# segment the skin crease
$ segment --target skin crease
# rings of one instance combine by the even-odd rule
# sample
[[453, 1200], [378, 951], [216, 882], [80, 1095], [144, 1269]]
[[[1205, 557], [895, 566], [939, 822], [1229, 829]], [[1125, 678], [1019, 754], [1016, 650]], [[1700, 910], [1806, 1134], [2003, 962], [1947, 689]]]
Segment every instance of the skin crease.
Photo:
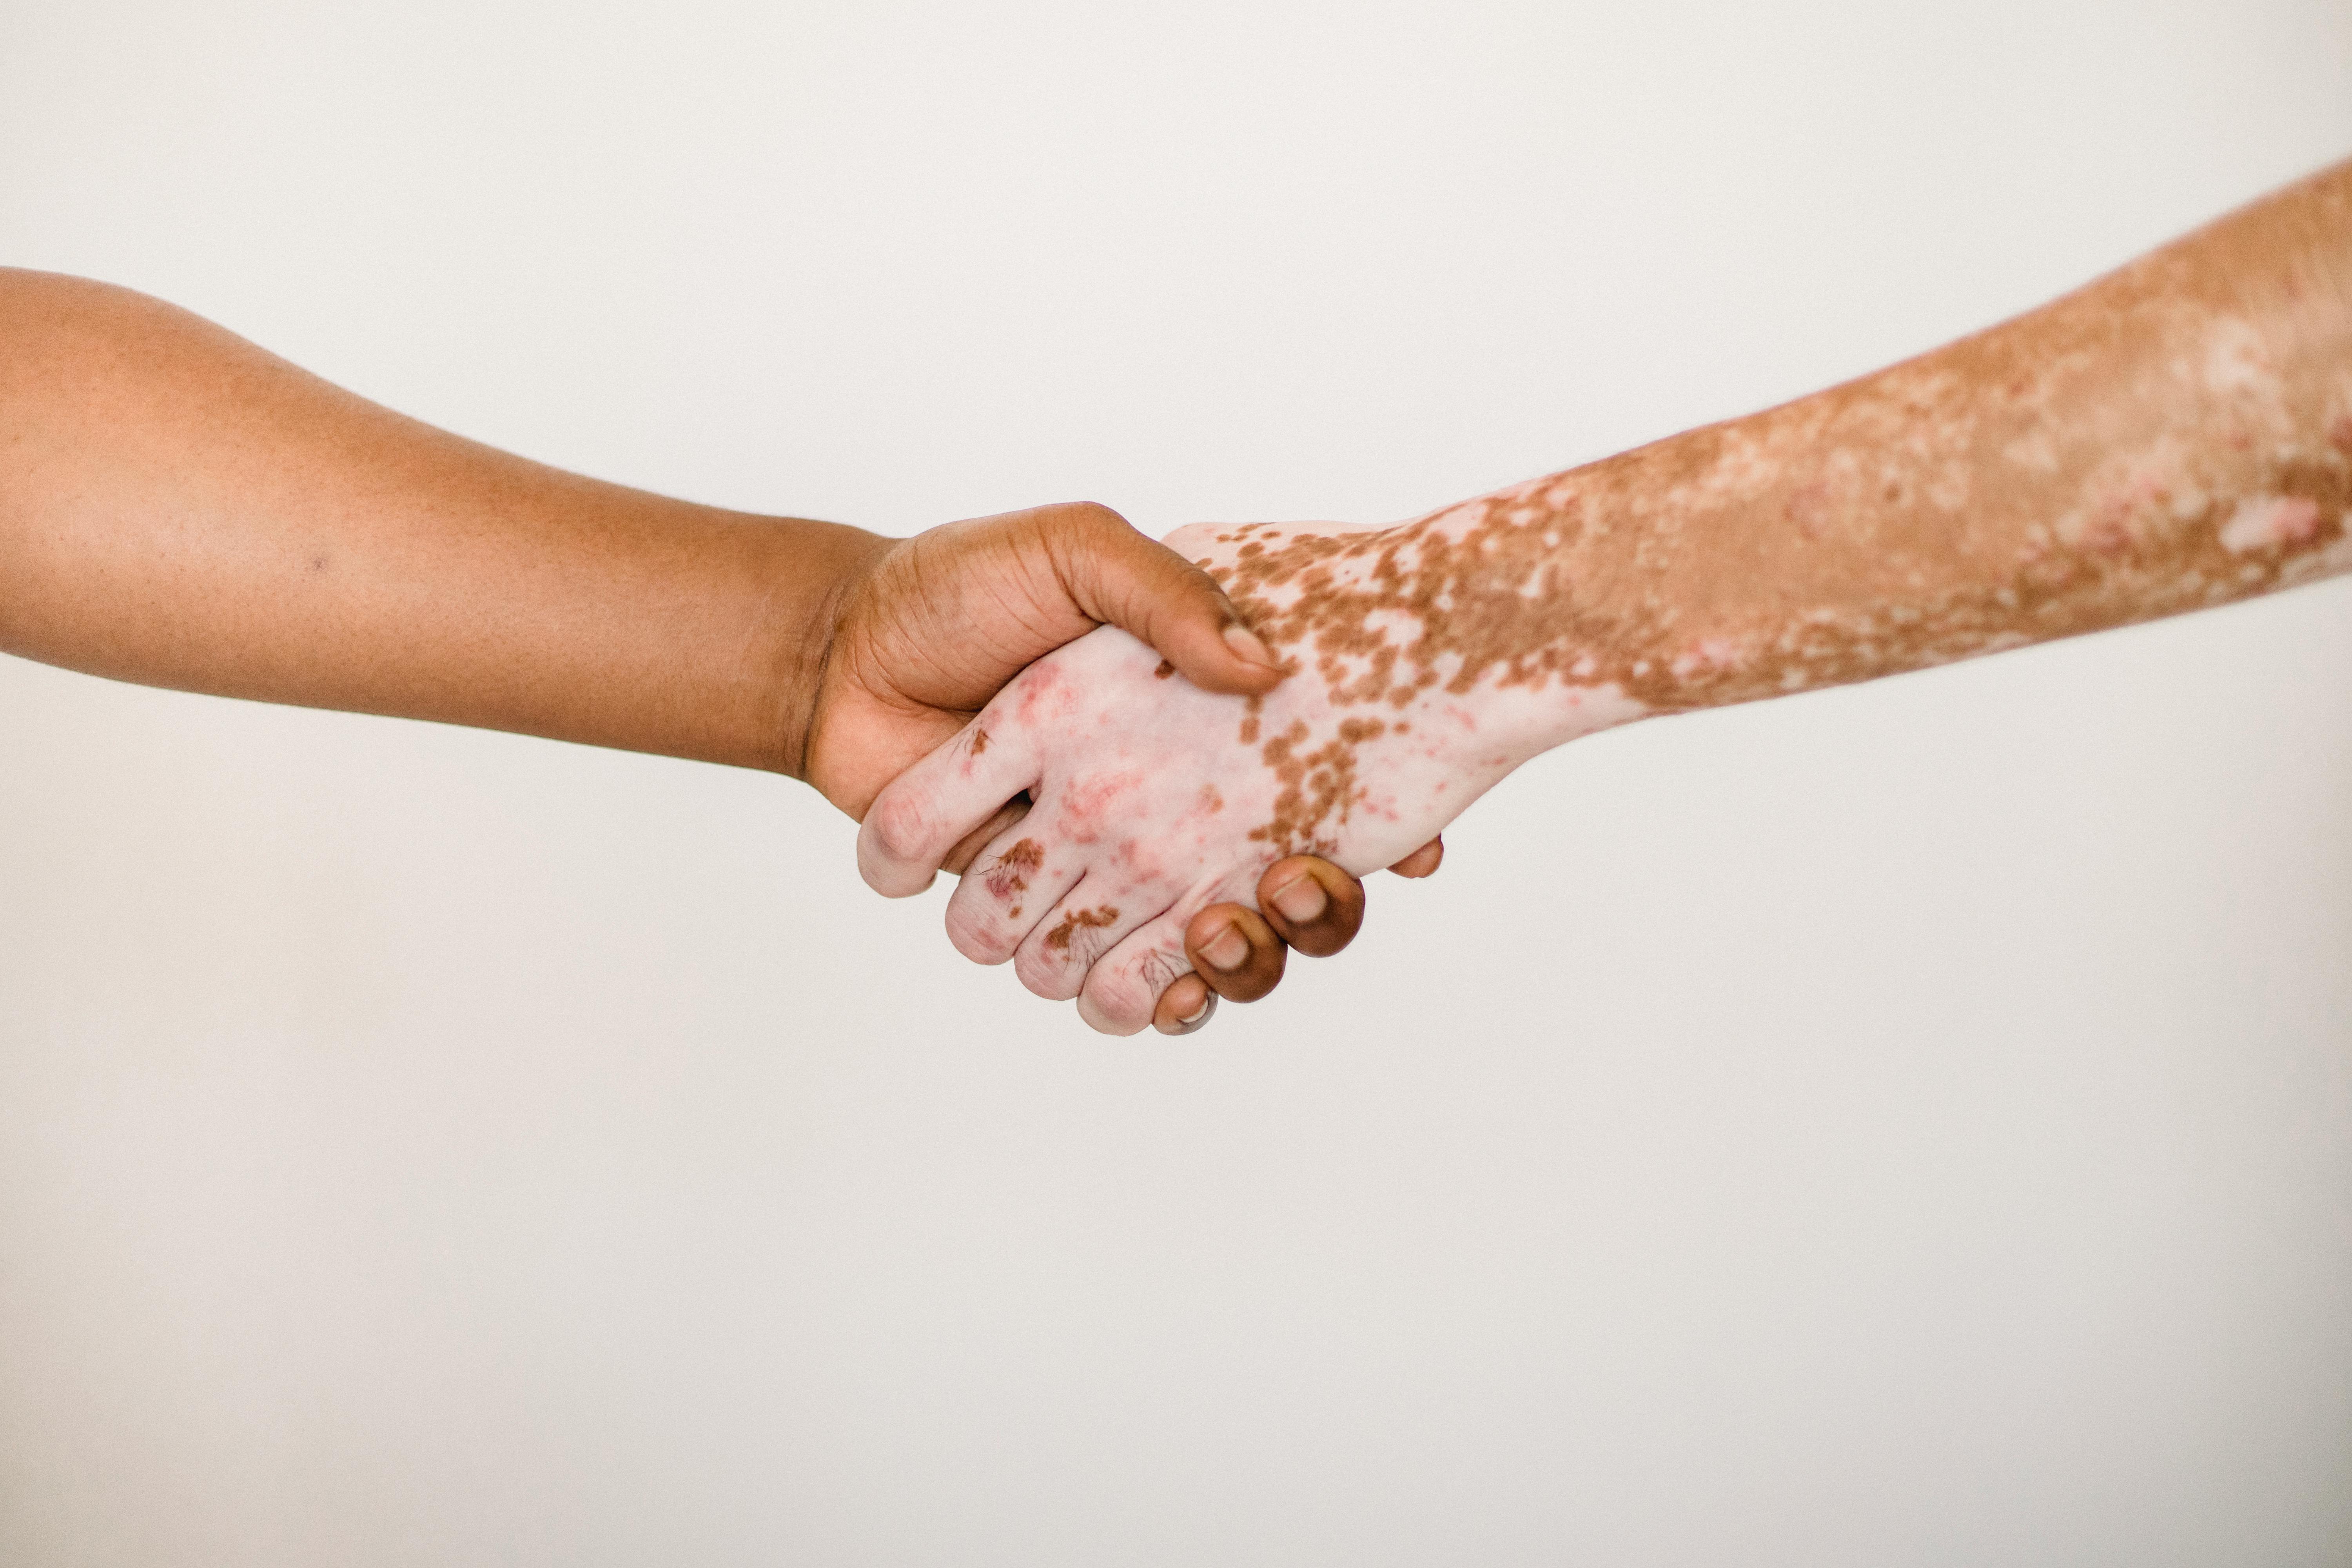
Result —
[[[2317, 174], [2028, 315], [1853, 383], [1390, 527], [1197, 525], [1167, 541], [1216, 577], [1294, 675], [1265, 697], [1216, 697], [1170, 677], [1149, 649], [1112, 630], [1095, 633], [1030, 668], [960, 734], [879, 795], [860, 836], [861, 868], [881, 891], [902, 891], [996, 802], [1026, 789], [1037, 809], [983, 850], [948, 912], [950, 940], [979, 962], [1011, 960], [1033, 991], [1072, 997], [1097, 1028], [1131, 1032], [1181, 969], [1182, 923], [1203, 904], [1236, 897], [1271, 860], [1303, 851], [1365, 870], [1428, 838], [1506, 773], [1543, 750], [1612, 724], [1848, 683], [2229, 602], [2352, 570], [2352, 163]], [[1018, 905], [992, 893], [992, 869], [1016, 853], [1029, 868]]]
[[[437, 430], [354, 396], [185, 311], [125, 289], [54, 274], [0, 268], [0, 650], [117, 679], [236, 697], [434, 720], [761, 768], [806, 778], [855, 817], [898, 771], [959, 731], [1004, 681], [1040, 656], [1105, 622], [1129, 626], [1204, 687], [1262, 694], [1282, 677], [1224, 637], [1237, 615], [1214, 582], [1100, 506], [1065, 504], [947, 525], [902, 541], [841, 525], [701, 506], [566, 473]], [[1233, 910], [1246, 951], [1218, 979], [1227, 995], [1263, 994], [1281, 974], [1286, 939], [1312, 953], [1344, 947], [1362, 912], [1361, 888], [1327, 865], [1276, 867], [1264, 898], [1303, 873], [1337, 890], [1314, 916], [1273, 924]], [[1206, 1000], [1181, 994], [1171, 1028]]]

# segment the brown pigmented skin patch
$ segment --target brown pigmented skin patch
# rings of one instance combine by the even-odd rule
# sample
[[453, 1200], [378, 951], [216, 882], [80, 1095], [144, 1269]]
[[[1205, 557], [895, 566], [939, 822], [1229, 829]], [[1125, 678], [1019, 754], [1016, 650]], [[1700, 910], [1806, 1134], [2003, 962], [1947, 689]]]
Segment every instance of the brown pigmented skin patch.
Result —
[[1163, 658], [1151, 673], [1156, 679], [1166, 679], [1176, 674], [1176, 667], [1170, 661]]
[[1073, 910], [1044, 938], [1044, 945], [1050, 950], [1064, 951], [1070, 946], [1074, 931], [1079, 929], [1096, 929], [1109, 926], [1118, 918], [1119, 911], [1116, 907], [1106, 905], [1091, 910]]
[[1338, 846], [1329, 830], [1345, 822], [1357, 791], [1357, 756], [1361, 746], [1388, 729], [1381, 720], [1352, 718], [1341, 721], [1337, 737], [1313, 751], [1299, 750], [1312, 737], [1302, 721], [1265, 743], [1260, 756], [1281, 784], [1269, 822], [1249, 832], [1251, 841], [1270, 842], [1286, 854], [1301, 852], [1329, 855]]
[[1034, 838], [1024, 837], [1007, 849], [982, 877], [991, 894], [1002, 901], [1027, 889], [1029, 875], [1039, 868], [1043, 861], [1043, 849]]
[[989, 743], [989, 738], [985, 731], [974, 729], [970, 748], [971, 754], [977, 755], [984, 752]]
[[[1652, 713], [1671, 713], [1847, 683], [2260, 595], [2352, 563], [2352, 165], [2347, 163], [2024, 317], [1830, 392], [1524, 485], [1388, 530], [1324, 534], [1254, 523], [1217, 533], [1230, 558], [1206, 561], [1248, 623], [1294, 669], [1318, 677], [1333, 708], [1395, 711], [1432, 690], [1613, 689]], [[1281, 783], [1274, 816], [1251, 836], [1286, 851], [1327, 848], [1354, 795], [1358, 749], [1379, 732], [1350, 718], [1318, 746], [1301, 722], [1261, 740], [1261, 704], [1250, 701], [1237, 732]], [[2248, 547], [2224, 544], [2223, 527], [2247, 504], [2311, 521]]]

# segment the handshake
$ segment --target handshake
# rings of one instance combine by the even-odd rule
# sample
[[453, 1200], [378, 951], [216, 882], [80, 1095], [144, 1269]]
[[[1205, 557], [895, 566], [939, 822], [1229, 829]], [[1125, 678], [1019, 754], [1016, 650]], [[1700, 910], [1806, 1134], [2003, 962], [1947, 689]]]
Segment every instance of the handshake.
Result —
[[555, 470], [390, 414], [165, 303], [91, 280], [0, 268], [0, 650], [120, 679], [228, 696], [438, 721], [768, 769], [806, 780], [863, 825], [857, 852], [867, 881], [892, 896], [919, 892], [943, 868], [964, 875], [948, 920], [953, 943], [1114, 1033], [1197, 1028], [1220, 997], [1254, 1001], [1278, 984], [1288, 948], [1326, 955], [1351, 941], [1363, 913], [1362, 875], [1385, 865], [1419, 876], [1436, 868], [1439, 831], [1505, 764], [1510, 747], [1425, 638], [1374, 624], [1402, 591], [1365, 578], [1402, 560], [1377, 533], [1192, 527], [1156, 544], [1105, 508], [1075, 503], [950, 524], [902, 541], [837, 524], [705, 507]]
[[0, 268], [0, 650], [151, 685], [488, 727], [775, 770], [805, 779], [859, 822], [858, 865], [875, 889], [904, 897], [954, 871], [950, 942], [1114, 1034], [1197, 1027], [1220, 996], [1250, 1001], [1279, 981], [1286, 950], [1336, 952], [1361, 921], [1363, 874], [1435, 870], [1443, 827], [1515, 766], [1552, 745], [1633, 719], [1814, 690], [2238, 600], [2352, 571], [2352, 163], [2319, 173], [2039, 310], [1857, 381], [1387, 527], [1192, 525], [1155, 544], [1104, 508], [1068, 504], [947, 525], [909, 539], [699, 506], [560, 472], [400, 418], [159, 301], [84, 280]]
[[1360, 875], [1386, 865], [1410, 877], [1435, 870], [1444, 825], [1518, 757], [1508, 737], [1481, 724], [1480, 702], [1439, 678], [1482, 672], [1457, 660], [1441, 669], [1428, 638], [1385, 640], [1373, 604], [1409, 608], [1411, 586], [1375, 585], [1375, 561], [1393, 570], [1403, 533], [1194, 525], [1156, 545], [1105, 508], [1076, 503], [957, 523], [872, 549], [848, 567], [815, 681], [796, 771], [863, 824], [857, 855], [866, 881], [891, 897], [924, 890], [941, 868], [963, 877], [947, 911], [950, 940], [976, 963], [1006, 963], [1034, 993], [1070, 1000], [1097, 1030], [1186, 1032], [1204, 1022], [1218, 997], [1254, 1001], [1279, 982], [1286, 945], [1321, 956], [1351, 940], [1364, 908]]
[[942, 868], [965, 873], [947, 911], [950, 941], [1111, 1033], [1181, 1029], [1222, 996], [1258, 996], [1279, 976], [1281, 944], [1333, 952], [1361, 918], [1360, 877], [1385, 865], [1411, 875], [1435, 869], [1441, 829], [1508, 772], [1548, 747], [1624, 721], [1840, 685], [2224, 603], [2352, 571], [2352, 163], [2295, 184], [2037, 311], [1858, 381], [1388, 527], [1192, 525], [1153, 547], [1099, 508], [1066, 507], [957, 525], [890, 548], [854, 584], [807, 731], [806, 776], [861, 820], [860, 870], [885, 895], [920, 891]]

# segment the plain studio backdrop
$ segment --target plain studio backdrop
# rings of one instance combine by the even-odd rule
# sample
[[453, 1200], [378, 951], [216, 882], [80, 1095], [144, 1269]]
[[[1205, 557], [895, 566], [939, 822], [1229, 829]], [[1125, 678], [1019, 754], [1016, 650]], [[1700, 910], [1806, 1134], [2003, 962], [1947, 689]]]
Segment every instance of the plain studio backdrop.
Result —
[[[6, 660], [0, 683], [0, 1559], [13, 1568], [203, 1564], [1946, 1564], [2321, 1565], [2352, 1554], [2352, 581], [2245, 607], [1876, 685], [1613, 732], [1541, 759], [1459, 824], [1436, 881], [1377, 880], [1362, 940], [1193, 1039], [1109, 1041], [946, 946], [940, 894], [887, 904], [856, 879], [850, 823], [786, 780], [510, 737], [147, 691]], [[2352, 150], [2352, 10], [2318, 1], [1736, 5], [183, 5], [11, 0], [0, 23], [0, 256], [171, 298], [389, 405], [537, 458], [719, 504], [845, 519], [893, 532], [1050, 500], [1099, 499], [1156, 533], [1190, 520], [1392, 519], [1811, 390], [1994, 322]]]

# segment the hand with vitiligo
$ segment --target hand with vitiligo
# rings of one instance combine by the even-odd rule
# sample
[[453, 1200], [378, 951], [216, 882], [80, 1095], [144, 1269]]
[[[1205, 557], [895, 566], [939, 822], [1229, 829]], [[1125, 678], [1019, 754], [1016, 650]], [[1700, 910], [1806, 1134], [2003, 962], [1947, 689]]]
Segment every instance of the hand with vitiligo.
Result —
[[[2352, 570], [2352, 163], [2306, 180], [2029, 315], [1846, 385], [1390, 527], [1196, 525], [1167, 542], [1215, 577], [1287, 673], [1263, 695], [1222, 695], [1197, 688], [1131, 636], [1099, 629], [1028, 668], [971, 721], [877, 795], [859, 837], [861, 869], [883, 893], [910, 893], [974, 830], [1002, 819], [948, 906], [950, 939], [971, 959], [1013, 963], [1023, 983], [1117, 1034], [1141, 1028], [1171, 986], [1196, 988], [1184, 937], [1205, 908], [1245, 901], [1270, 864], [1309, 852], [1360, 876], [1423, 844], [1515, 766], [1551, 746], [1620, 722], [1849, 683], [2225, 603]], [[1016, 821], [997, 815], [1015, 796], [1034, 804]]]

